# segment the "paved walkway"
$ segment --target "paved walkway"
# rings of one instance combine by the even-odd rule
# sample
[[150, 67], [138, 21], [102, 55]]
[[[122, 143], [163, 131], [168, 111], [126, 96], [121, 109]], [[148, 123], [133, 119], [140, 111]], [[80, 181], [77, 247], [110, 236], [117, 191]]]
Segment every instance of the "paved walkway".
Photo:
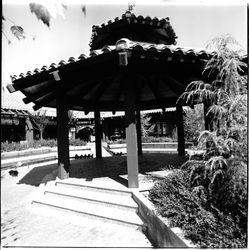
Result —
[[[33, 207], [29, 203], [40, 188], [32, 184], [20, 184], [20, 180], [26, 177], [30, 171], [34, 170], [27, 167], [24, 167], [19, 170], [19, 177], [11, 177], [6, 170], [1, 172], [2, 185], [1, 192], [1, 219], [1, 238], [2, 246], [33, 247], [39, 246], [48, 247], [136, 247], [151, 247], [151, 244], [145, 236], [145, 235], [133, 228], [99, 221], [77, 216], [68, 216], [59, 211], [53, 212], [49, 209], [45, 212]], [[29, 177], [33, 179], [34, 175]], [[31, 179], [29, 183], [34, 182]]]
[[[18, 169], [19, 173], [18, 177], [12, 177], [8, 174], [8, 170], [1, 171], [1, 238], [2, 246], [30, 246], [70, 247], [74, 246], [83, 247], [151, 247], [151, 244], [145, 236], [141, 232], [129, 227], [96, 221], [85, 218], [74, 218], [63, 215], [58, 212], [55, 214], [48, 212], [44, 214], [33, 210], [30, 205], [33, 196], [40, 188], [39, 186], [45, 176], [49, 174], [57, 168], [57, 163], [48, 165], [44, 164], [24, 167]], [[102, 159], [83, 159], [72, 161], [71, 168], [71, 177], [81, 178], [90, 183], [107, 178], [109, 178], [119, 183], [119, 185], [127, 186], [127, 178], [126, 157], [106, 157]], [[144, 190], [149, 189], [155, 180], [168, 173], [172, 169], [181, 165], [187, 158], [169, 154], [145, 154], [139, 157], [139, 170], [140, 188]], [[160, 177], [152, 174], [160, 170]]]

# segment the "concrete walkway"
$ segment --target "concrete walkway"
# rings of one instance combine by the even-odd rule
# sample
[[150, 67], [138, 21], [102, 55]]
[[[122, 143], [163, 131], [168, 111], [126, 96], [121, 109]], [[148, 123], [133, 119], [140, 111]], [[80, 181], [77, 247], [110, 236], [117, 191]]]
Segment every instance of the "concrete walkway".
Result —
[[[7, 171], [1, 171], [2, 186], [1, 191], [1, 203], [2, 207], [1, 212], [1, 238], [2, 246], [29, 247], [116, 247], [151, 247], [151, 244], [145, 236], [138, 230], [124, 226], [104, 222], [92, 219], [70, 215], [66, 215], [62, 212], [58, 211], [54, 212], [50, 210], [41, 210], [33, 208], [30, 204], [33, 197], [43, 188], [30, 184], [34, 182], [32, 175], [29, 175], [30, 171], [34, 171], [34, 168], [24, 167], [19, 170], [19, 177], [11, 177]], [[20, 184], [22, 179], [26, 179], [28, 184]], [[40, 175], [39, 171], [35, 174]], [[103, 180], [96, 181], [103, 182]]]
[[[108, 223], [87, 218], [69, 217], [60, 212], [52, 213], [48, 211], [44, 213], [31, 208], [30, 203], [32, 199], [41, 189], [40, 185], [46, 176], [57, 169], [57, 163], [49, 164], [44, 163], [31, 166], [26, 166], [18, 169], [19, 173], [18, 177], [13, 177], [9, 175], [8, 170], [1, 170], [1, 233], [2, 246], [16, 246], [20, 247], [25, 246], [33, 247], [37, 246], [50, 247], [142, 247], [151, 247], [151, 244], [145, 236], [138, 230], [124, 226]], [[85, 159], [75, 160], [71, 162], [70, 176], [89, 183], [93, 185], [97, 182], [105, 182], [108, 187], [112, 183], [116, 183], [115, 185], [127, 187], [127, 176], [126, 157], [118, 156], [120, 157], [105, 157], [102, 159]], [[186, 161], [187, 157], [181, 157], [171, 154], [157, 154], [145, 154], [139, 157], [139, 173], [140, 190], [148, 190], [156, 180], [169, 173], [170, 170], [176, 168]], [[155, 176], [157, 171], [160, 176]], [[111, 182], [106, 182], [106, 180], [111, 180]]]

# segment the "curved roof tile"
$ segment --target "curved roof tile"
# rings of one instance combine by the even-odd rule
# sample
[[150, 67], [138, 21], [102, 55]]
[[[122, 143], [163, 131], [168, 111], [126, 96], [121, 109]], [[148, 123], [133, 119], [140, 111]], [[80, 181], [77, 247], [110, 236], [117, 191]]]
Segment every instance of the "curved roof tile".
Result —
[[87, 56], [85, 54], [81, 54], [78, 58], [79, 60], [83, 60], [87, 59]]
[[69, 63], [73, 63], [77, 61], [74, 57], [70, 57], [68, 60]]
[[104, 28], [116, 22], [116, 23], [122, 20], [127, 19], [127, 22], [132, 23], [144, 24], [163, 28], [167, 29], [167, 31], [171, 38], [172, 42], [172, 43], [176, 43], [177, 36], [176, 35], [169, 21], [170, 21], [169, 17], [163, 18], [160, 19], [156, 17], [152, 18], [149, 16], [143, 17], [145, 16], [139, 15], [137, 16], [129, 11], [126, 11], [123, 15], [122, 13], [121, 19], [117, 17], [113, 20], [109, 20], [108, 22], [100, 24], [101, 25], [93, 25], [92, 28], [92, 34], [90, 42], [90, 46], [91, 48], [94, 42], [94, 38], [99, 34], [97, 34], [99, 30]]
[[[153, 44], [142, 42], [131, 41], [128, 39], [124, 38], [119, 40], [116, 44], [121, 41], [127, 43], [127, 49], [133, 51], [146, 51], [156, 53], [154, 52], [162, 53], [168, 55], [179, 55], [193, 57], [197, 57], [198, 59], [202, 59], [206, 60], [210, 58], [215, 55], [215, 52], [208, 52], [204, 50], [195, 50], [191, 48], [177, 47], [174, 45], [157, 44]], [[117, 50], [116, 46], [110, 45], [112, 46], [106, 46], [99, 50], [92, 50], [89, 57], [82, 53], [78, 58], [70, 57], [67, 62], [62, 59], [57, 66], [54, 62], [48, 67], [44, 66], [40, 69], [36, 68], [33, 72], [29, 71], [26, 74], [22, 73], [19, 76], [15, 75], [10, 76], [12, 82], [13, 82], [21, 78], [25, 78], [27, 76], [35, 75], [41, 72], [58, 69], [64, 65], [74, 63], [79, 61], [88, 59], [90, 57], [94, 57], [102, 54], [111, 52]], [[242, 58], [243, 62], [247, 60], [247, 55], [244, 55]]]
[[49, 69], [56, 69], [57, 67], [58, 66], [54, 63], [52, 63], [49, 67]]
[[59, 66], [63, 66], [63, 65], [67, 64], [66, 61], [62, 60], [59, 62]]

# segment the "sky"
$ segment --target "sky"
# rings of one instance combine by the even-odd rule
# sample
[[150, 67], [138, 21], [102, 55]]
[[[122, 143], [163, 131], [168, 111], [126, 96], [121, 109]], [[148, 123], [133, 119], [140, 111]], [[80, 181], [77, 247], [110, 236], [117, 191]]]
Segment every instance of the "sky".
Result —
[[[89, 55], [89, 44], [91, 36], [92, 25], [99, 25], [122, 15], [127, 9], [128, 1], [116, 2], [119, 4], [114, 4], [110, 2], [103, 4], [96, 2], [93, 4], [86, 3], [79, 0], [63, 0], [67, 7], [64, 18], [59, 15], [51, 20], [49, 28], [36, 18], [36, 16], [30, 12], [29, 5], [29, 1], [19, 0], [3, 0], [3, 14], [6, 19], [3, 30], [7, 36], [11, 41], [10, 45], [4, 35], [2, 35], [2, 85], [11, 84], [10, 75], [24, 73], [46, 65], [48, 66], [52, 63], [58, 64], [60, 60], [67, 60], [72, 56], [77, 58], [81, 54]], [[235, 4], [224, 4], [224, 1], [219, 4], [208, 4], [204, 1], [185, 2], [169, 0], [161, 1], [155, 0], [152, 5], [142, 1], [135, 1], [135, 15], [139, 15], [162, 18], [169, 17], [172, 26], [177, 36], [177, 46], [182, 47], [201, 48], [205, 48], [208, 41], [217, 36], [228, 33], [232, 34], [245, 50], [247, 49], [247, 7], [245, 3]], [[22, 27], [27, 34], [27, 38], [20, 40], [13, 36], [9, 29], [13, 23]], [[86, 5], [86, 16], [81, 10], [81, 5]], [[45, 1], [40, 0], [39, 3], [45, 3]]]

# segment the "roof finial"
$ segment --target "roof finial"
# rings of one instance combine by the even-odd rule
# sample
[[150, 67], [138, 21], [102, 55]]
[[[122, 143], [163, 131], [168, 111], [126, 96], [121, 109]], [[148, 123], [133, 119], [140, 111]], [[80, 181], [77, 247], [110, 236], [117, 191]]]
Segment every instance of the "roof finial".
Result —
[[128, 10], [126, 11], [133, 12], [135, 7], [135, 3], [130, 3], [129, 1], [128, 6]]

